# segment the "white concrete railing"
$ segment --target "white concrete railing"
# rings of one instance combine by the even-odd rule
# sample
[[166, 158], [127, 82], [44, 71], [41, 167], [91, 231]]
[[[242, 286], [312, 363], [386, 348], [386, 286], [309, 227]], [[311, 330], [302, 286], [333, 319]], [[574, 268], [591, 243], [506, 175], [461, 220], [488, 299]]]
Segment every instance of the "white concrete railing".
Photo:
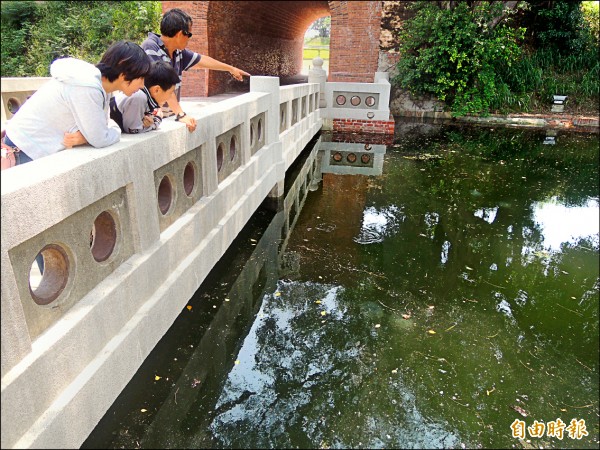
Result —
[[2, 105], [1, 114], [1, 119], [2, 131], [6, 121], [12, 117], [13, 113], [17, 111], [20, 106], [38, 89], [51, 78], [47, 77], [27, 77], [29, 78], [3, 77], [1, 87], [2, 96], [1, 101]]
[[373, 83], [346, 82], [327, 82], [327, 72], [322, 69], [323, 60], [317, 56], [313, 61], [313, 69], [309, 71], [308, 82], [320, 84], [320, 95], [319, 106], [321, 110], [321, 117], [324, 123], [324, 129], [333, 129], [333, 119], [340, 119], [367, 121], [390, 121], [390, 115], [389, 107], [391, 86], [389, 80], [389, 74], [385, 72], [375, 72]]
[[[197, 130], [190, 134], [184, 125], [166, 118], [160, 130], [138, 135], [123, 135], [121, 142], [104, 149], [80, 147], [4, 171], [1, 178], [1, 277], [2, 412], [1, 447], [68, 448], [80, 446], [156, 344], [262, 201], [269, 195], [282, 196], [285, 171], [321, 127], [320, 111], [317, 107], [319, 84], [305, 84], [281, 87], [276, 77], [251, 77], [251, 92], [204, 108], [184, 103], [185, 111], [199, 120]], [[41, 250], [45, 258], [44, 275], [38, 288], [30, 286], [32, 262]], [[278, 123], [283, 110], [285, 125]]]

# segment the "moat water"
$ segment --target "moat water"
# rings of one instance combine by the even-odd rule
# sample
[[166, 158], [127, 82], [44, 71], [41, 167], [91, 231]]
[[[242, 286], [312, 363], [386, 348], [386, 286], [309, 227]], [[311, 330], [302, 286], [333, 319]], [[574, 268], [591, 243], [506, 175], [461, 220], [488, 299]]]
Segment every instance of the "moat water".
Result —
[[[308, 148], [286, 177], [287, 194], [285, 207], [277, 213], [259, 209], [103, 418], [81, 448], [599, 448], [599, 135], [561, 132], [549, 140], [545, 131], [397, 122], [395, 141], [386, 146], [364, 142], [341, 144], [339, 136], [323, 134], [313, 147]], [[346, 164], [350, 152], [358, 156], [358, 162]]]

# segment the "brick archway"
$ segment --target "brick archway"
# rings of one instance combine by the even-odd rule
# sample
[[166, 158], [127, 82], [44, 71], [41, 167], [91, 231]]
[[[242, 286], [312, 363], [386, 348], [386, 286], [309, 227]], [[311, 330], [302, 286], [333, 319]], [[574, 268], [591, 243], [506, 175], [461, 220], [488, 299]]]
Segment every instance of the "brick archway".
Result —
[[[382, 2], [376, 1], [313, 1], [162, 1], [163, 12], [174, 7], [182, 8], [193, 17], [193, 35], [189, 48], [245, 70], [254, 75], [290, 77], [300, 74], [302, 66], [302, 50], [304, 34], [312, 22], [318, 18], [331, 15], [331, 30], [329, 72], [328, 81], [343, 81], [372, 82], [378, 63]], [[248, 91], [248, 80], [242, 84], [234, 80], [226, 73], [193, 68], [184, 74], [182, 96], [208, 96], [231, 91]]]

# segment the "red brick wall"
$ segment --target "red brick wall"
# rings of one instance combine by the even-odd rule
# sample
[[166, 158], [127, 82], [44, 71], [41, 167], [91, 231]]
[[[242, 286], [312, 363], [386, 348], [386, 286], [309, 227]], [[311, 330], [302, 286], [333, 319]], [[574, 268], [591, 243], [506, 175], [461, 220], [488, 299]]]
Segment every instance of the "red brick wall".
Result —
[[377, 70], [380, 40], [380, 30], [382, 6], [382, 2], [376, 1], [330, 1], [331, 22], [330, 56], [328, 81], [369, 82], [374, 82], [374, 75]]
[[393, 118], [391, 115], [388, 121], [380, 121], [356, 119], [333, 119], [333, 130], [337, 132], [348, 133], [382, 134], [394, 134], [394, 127], [395, 123]]

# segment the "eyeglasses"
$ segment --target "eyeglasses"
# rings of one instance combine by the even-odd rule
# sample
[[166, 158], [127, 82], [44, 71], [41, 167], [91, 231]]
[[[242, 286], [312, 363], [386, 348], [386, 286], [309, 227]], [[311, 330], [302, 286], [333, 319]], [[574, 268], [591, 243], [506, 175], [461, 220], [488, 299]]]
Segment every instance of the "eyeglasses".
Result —
[[182, 34], [185, 36], [186, 36], [190, 38], [193, 36], [193, 33], [192, 33], [188, 31], [182, 30]]

